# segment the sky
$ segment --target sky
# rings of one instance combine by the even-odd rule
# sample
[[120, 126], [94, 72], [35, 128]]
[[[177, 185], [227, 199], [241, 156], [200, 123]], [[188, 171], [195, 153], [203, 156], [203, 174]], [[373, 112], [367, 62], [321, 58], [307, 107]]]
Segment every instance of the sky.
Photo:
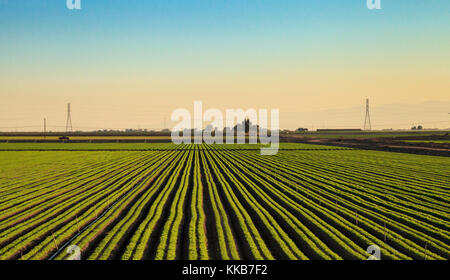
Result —
[[370, 99], [372, 124], [376, 129], [391, 128], [407, 128], [412, 124], [425, 123], [438, 128], [450, 128], [450, 0], [381, 0], [382, 10], [369, 10], [364, 0], [81, 0], [81, 10], [68, 10], [65, 0], [0, 0], [0, 131], [41, 131], [43, 118], [47, 118], [47, 125], [52, 131], [65, 130], [67, 103], [71, 103], [73, 128], [80, 130], [139, 128], [155, 129], [170, 128], [174, 125], [169, 119], [174, 109], [183, 108], [193, 111], [193, 101], [203, 101], [203, 108], [234, 109], [280, 109], [280, 128], [293, 129], [298, 127], [319, 128], [363, 127], [366, 97]]

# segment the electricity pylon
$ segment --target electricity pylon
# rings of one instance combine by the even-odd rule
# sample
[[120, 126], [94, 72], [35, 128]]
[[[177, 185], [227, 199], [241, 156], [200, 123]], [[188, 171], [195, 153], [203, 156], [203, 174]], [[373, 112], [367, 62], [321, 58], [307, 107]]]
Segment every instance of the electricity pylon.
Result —
[[71, 118], [70, 103], [68, 103], [67, 109], [67, 113], [66, 128], [66, 132], [71, 132], [73, 131], [72, 126]]
[[[364, 126], [364, 130], [368, 130], [370, 131], [371, 129], [370, 112], [369, 109], [369, 99], [366, 99], [366, 112]], [[367, 128], [368, 126], [368, 129]]]

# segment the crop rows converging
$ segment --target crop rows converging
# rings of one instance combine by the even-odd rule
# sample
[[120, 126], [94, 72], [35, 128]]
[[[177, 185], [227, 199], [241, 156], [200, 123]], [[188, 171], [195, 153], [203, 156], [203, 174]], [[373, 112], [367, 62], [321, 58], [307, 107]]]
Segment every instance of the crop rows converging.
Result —
[[82, 259], [125, 260], [160, 259], [293, 259], [297, 260], [320, 259], [330, 260], [353, 259], [367, 259], [374, 253], [367, 249], [374, 244], [380, 249], [381, 259], [450, 259], [450, 158], [351, 149], [301, 144], [282, 144], [278, 153], [272, 156], [262, 156], [256, 148], [249, 145], [175, 145], [165, 144], [146, 144], [145, 149], [109, 149], [82, 148], [70, 151], [46, 148], [34, 150], [15, 144], [14, 149], [0, 151], [0, 259], [67, 259], [70, 245], [78, 245]]

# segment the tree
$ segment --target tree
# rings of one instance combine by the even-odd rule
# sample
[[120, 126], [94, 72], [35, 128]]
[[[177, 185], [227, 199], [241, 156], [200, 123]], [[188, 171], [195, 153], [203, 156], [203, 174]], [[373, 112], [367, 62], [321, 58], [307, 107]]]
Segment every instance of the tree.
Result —
[[[239, 128], [244, 127], [244, 129], [245, 133], [249, 133], [250, 129], [256, 125], [253, 125], [248, 117], [247, 119], [246, 117], [242, 123], [235, 125], [233, 129], [235, 130], [233, 131], [237, 131], [238, 129]], [[256, 124], [257, 129], [258, 131], [258, 127]]]

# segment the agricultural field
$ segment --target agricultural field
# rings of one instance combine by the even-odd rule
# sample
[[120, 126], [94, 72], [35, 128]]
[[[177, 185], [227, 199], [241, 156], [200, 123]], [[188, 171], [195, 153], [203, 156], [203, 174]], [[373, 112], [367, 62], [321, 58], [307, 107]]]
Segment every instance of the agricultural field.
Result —
[[[118, 140], [149, 140], [147, 141], [156, 140], [166, 140], [170, 141], [172, 137], [168, 136], [70, 136], [70, 140], [81, 140], [85, 141], [94, 140], [113, 140], [111, 141]], [[45, 136], [47, 137], [41, 136], [0, 136], [0, 140], [6, 141], [15, 140], [40, 141], [45, 140], [58, 140], [60, 136]]]
[[381, 249], [381, 259], [391, 260], [414, 259], [450, 259], [450, 158], [446, 157], [393, 153], [304, 144], [281, 144], [278, 155], [261, 157], [258, 145], [175, 145], [167, 143], [150, 144], [28, 143], [0, 143], [0, 259], [68, 259], [68, 247], [75, 245], [81, 249], [81, 258], [90, 260], [193, 259], [279, 259], [317, 260], [366, 259], [372, 255], [367, 252], [368, 246], [375, 245]]
[[182, 146], [176, 146], [171, 143], [102, 143], [30, 143], [26, 143], [0, 143], [0, 151], [4, 150], [9, 151], [55, 151], [110, 151], [117, 150], [121, 151], [126, 150], [155, 150], [178, 149], [186, 149]]
[[297, 133], [293, 135], [298, 136], [302, 136], [307, 138], [340, 139], [360, 139], [383, 138], [387, 138], [408, 137], [412, 138], [417, 137], [422, 137], [443, 136], [448, 135], [450, 131], [448, 130], [443, 130], [409, 131], [398, 131], [395, 130], [391, 131], [361, 131], [357, 132], [351, 131], [328, 132], [316, 131]]
[[[143, 151], [159, 150], [163, 151], [191, 149], [191, 146], [187, 145], [175, 145], [171, 143], [0, 143], [0, 151], [122, 151], [127, 150], [136, 151], [134, 150]], [[348, 149], [350, 148], [341, 147], [335, 147], [320, 145], [313, 145], [297, 143], [280, 143], [280, 150], [293, 150], [297, 149], [306, 150], [325, 150]], [[211, 146], [203, 145], [198, 148], [205, 149], [212, 148], [222, 150], [222, 149], [231, 150], [241, 149], [248, 150], [258, 150], [263, 147], [270, 147], [259, 144], [229, 144]]]
[[431, 143], [446, 144], [450, 144], [450, 140], [404, 140], [404, 142], [411, 143]]

